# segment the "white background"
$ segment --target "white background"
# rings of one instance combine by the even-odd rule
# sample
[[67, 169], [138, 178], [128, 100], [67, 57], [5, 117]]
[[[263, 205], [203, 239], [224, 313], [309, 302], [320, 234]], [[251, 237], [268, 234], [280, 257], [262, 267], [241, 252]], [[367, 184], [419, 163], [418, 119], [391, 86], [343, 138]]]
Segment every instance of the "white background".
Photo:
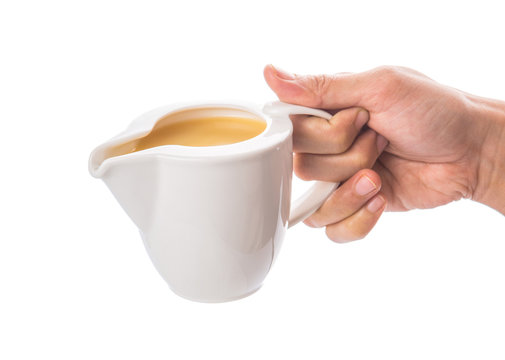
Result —
[[288, 232], [280, 256], [261, 290], [249, 298], [226, 304], [198, 304], [174, 296], [151, 265], [137, 231], [103, 184], [87, 174], [87, 158], [92, 148], [123, 129], [136, 116], [152, 108], [178, 101], [238, 99], [261, 103], [275, 98], [262, 79], [262, 69], [267, 62], [300, 74], [365, 70], [385, 63], [412, 67], [443, 83], [483, 96], [505, 99], [505, 25], [498, 1], [459, 2], [315, 1], [137, 1], [1, 1], [0, 6], [0, 167], [0, 359], [489, 359], [505, 358], [505, 217], [488, 208], [465, 200], [438, 209], [385, 214], [367, 239], [342, 246], [326, 240], [324, 232], [298, 226]]

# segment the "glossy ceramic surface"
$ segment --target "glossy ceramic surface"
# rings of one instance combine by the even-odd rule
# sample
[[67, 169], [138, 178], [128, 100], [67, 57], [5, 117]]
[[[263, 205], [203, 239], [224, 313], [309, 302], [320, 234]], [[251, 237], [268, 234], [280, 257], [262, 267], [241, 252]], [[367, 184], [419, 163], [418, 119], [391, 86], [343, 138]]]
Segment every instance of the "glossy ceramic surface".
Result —
[[[260, 287], [279, 252], [287, 227], [309, 216], [335, 188], [337, 184], [317, 183], [293, 207], [291, 220], [290, 209], [292, 171], [292, 126], [288, 114], [301, 113], [327, 117], [331, 115], [320, 111], [282, 103], [269, 103], [262, 109], [246, 102], [173, 105], [154, 110], [138, 118], [123, 132], [95, 149], [90, 156], [89, 167], [90, 173], [104, 181], [123, 208], [139, 229], [149, 255], [156, 268], [174, 292], [188, 299], [206, 302], [228, 301], [249, 295]], [[160, 121], [172, 122], [212, 115], [251, 117], [267, 122], [267, 129], [257, 137], [239, 143], [210, 147], [162, 146], [131, 153], [135, 140], [145, 135]]]

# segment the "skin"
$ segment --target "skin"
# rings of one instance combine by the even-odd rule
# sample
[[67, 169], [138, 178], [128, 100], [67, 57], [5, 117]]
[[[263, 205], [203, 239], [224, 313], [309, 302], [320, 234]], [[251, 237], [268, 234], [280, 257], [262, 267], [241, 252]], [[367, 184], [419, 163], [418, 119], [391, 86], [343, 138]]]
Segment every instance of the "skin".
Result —
[[300, 179], [342, 182], [341, 186], [329, 197], [319, 210], [304, 222], [311, 227], [326, 227], [327, 237], [336, 242], [345, 242], [364, 238], [376, 223], [383, 211], [404, 211], [437, 207], [462, 198], [472, 199], [487, 205], [505, 214], [505, 102], [481, 98], [438, 83], [418, 72], [407, 68], [386, 66], [355, 74], [346, 73], [331, 75], [299, 75], [286, 72], [270, 65], [264, 68], [265, 80], [281, 101], [327, 110], [335, 115], [330, 121], [309, 116], [293, 116], [294, 171]]

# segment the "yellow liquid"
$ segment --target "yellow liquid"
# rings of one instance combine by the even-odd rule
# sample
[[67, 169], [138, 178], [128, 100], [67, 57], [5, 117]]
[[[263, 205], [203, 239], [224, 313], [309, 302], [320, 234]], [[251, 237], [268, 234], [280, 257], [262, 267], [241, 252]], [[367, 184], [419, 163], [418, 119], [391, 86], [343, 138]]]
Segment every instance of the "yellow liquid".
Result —
[[156, 126], [151, 133], [138, 140], [136, 147], [133, 151], [138, 151], [154, 147], [165, 145], [179, 145], [200, 147], [203, 146], [212, 146], [230, 144], [247, 140], [256, 136], [263, 132], [266, 127], [266, 123], [255, 119], [236, 117], [208, 117], [204, 118], [197, 118], [166, 125], [156, 129]]

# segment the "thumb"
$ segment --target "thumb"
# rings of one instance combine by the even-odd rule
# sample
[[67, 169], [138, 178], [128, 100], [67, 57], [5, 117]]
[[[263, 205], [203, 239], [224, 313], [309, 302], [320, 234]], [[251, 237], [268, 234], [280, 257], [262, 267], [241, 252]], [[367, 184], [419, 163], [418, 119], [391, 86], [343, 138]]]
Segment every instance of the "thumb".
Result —
[[271, 64], [264, 67], [264, 76], [267, 83], [270, 87], [277, 95], [280, 100], [289, 103], [324, 109], [334, 109], [345, 108], [353, 106], [359, 106], [363, 90], [363, 83], [360, 74], [318, 75], [300, 75], [292, 74], [275, 67]]

